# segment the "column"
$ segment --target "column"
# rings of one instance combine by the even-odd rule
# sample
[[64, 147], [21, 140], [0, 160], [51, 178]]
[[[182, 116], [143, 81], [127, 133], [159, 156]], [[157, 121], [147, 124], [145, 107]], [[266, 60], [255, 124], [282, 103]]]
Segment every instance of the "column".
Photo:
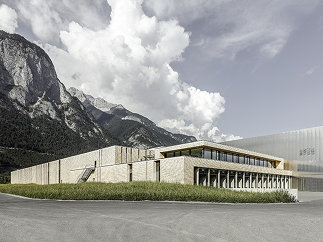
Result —
[[287, 176], [284, 176], [284, 188], [287, 189]]
[[207, 184], [205, 185], [210, 186], [210, 169], [207, 169], [207, 173], [208, 171], [207, 176]]
[[256, 177], [255, 188], [258, 188], [259, 183], [258, 185], [259, 177], [258, 173], [256, 173]]
[[288, 182], [288, 189], [292, 188], [291, 187], [291, 179], [292, 179], [289, 175]]
[[199, 185], [199, 168], [197, 168], [196, 171], [196, 185]]
[[236, 170], [235, 174], [235, 178], [233, 179], [235, 179], [234, 184], [235, 188], [238, 188], [238, 173]]
[[276, 181], [276, 175], [273, 175], [272, 180], [273, 178], [273, 188], [277, 188]]
[[230, 173], [231, 172], [227, 171], [227, 175], [226, 184], [226, 188], [230, 188]]
[[250, 174], [249, 177], [249, 188], [253, 188], [252, 180], [253, 174], [252, 173], [248, 173]]
[[217, 175], [214, 176], [216, 176], [213, 183], [213, 187], [215, 187], [216, 189], [217, 185]]
[[264, 185], [264, 174], [262, 172], [261, 177], [261, 184], [262, 182], [261, 187], [261, 188], [265, 188]]
[[267, 174], [267, 182], [266, 187], [268, 190], [269, 186], [269, 176], [271, 175]]
[[220, 180], [221, 182], [220, 177], [221, 177], [220, 174], [220, 170], [218, 170], [217, 175], [217, 188], [220, 188], [221, 187]]
[[245, 172], [243, 172], [242, 183], [242, 188], [245, 188], [246, 186], [245, 181], [246, 183], [245, 178]]

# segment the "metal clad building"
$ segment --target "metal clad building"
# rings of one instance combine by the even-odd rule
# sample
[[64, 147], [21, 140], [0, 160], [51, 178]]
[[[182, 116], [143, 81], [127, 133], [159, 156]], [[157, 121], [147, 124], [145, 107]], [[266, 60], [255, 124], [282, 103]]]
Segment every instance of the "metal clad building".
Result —
[[262, 136], [230, 141], [224, 142], [222, 143], [224, 144], [235, 147], [280, 157], [290, 161], [299, 161], [303, 163], [316, 165], [323, 164], [323, 126], [317, 127], [293, 131], [285, 132], [277, 134]]
[[239, 148], [276, 156], [284, 158], [289, 164], [287, 169], [293, 169], [299, 178], [298, 183], [299, 190], [323, 191], [323, 126], [317, 127], [280, 133], [277, 134], [255, 137], [223, 142], [223, 144]]

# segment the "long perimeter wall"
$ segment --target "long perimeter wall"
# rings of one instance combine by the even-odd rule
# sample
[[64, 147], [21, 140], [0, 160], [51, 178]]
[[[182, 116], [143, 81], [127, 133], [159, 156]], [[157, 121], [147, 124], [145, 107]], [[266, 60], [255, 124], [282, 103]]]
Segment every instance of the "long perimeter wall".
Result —
[[82, 154], [42, 164], [19, 170], [11, 172], [11, 184], [25, 184], [29, 183], [44, 184], [67, 183], [75, 183], [86, 167], [95, 167], [95, 171], [91, 175], [88, 180], [91, 181], [107, 181], [108, 177], [112, 181], [116, 181], [123, 180], [125, 175], [120, 174], [127, 174], [127, 172], [115, 172], [116, 168], [120, 171], [124, 170], [127, 171], [127, 163], [131, 163], [140, 160], [145, 160], [153, 155], [153, 151], [119, 146], [113, 146]]

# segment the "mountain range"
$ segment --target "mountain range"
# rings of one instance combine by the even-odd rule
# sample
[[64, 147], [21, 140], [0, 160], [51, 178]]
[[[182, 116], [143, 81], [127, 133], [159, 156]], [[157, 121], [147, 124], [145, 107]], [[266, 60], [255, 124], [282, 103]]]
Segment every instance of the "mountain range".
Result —
[[17, 34], [9, 34], [0, 30], [0, 174], [6, 174], [0, 177], [0, 182], [8, 179], [8, 172], [13, 170], [88, 151], [112, 145], [123, 145], [144, 148], [149, 148], [159, 146], [165, 146], [195, 141], [195, 137], [171, 133], [159, 127], [149, 119], [139, 114], [131, 112], [119, 104], [112, 104], [103, 99], [90, 96], [75, 88], [66, 89], [64, 85], [58, 78], [53, 63], [44, 50]]
[[165, 129], [159, 127], [153, 122], [147, 118], [139, 114], [131, 112], [119, 104], [113, 104], [108, 102], [101, 98], [95, 98], [91, 95], [87, 95], [75, 88], [69, 88], [68, 90], [72, 96], [78, 98], [86, 108], [90, 112], [100, 125], [111, 133], [115, 137], [117, 137], [121, 140], [128, 146], [140, 148], [148, 148], [162, 146], [166, 146], [196, 141], [195, 137], [181, 134], [174, 134], [165, 130]]

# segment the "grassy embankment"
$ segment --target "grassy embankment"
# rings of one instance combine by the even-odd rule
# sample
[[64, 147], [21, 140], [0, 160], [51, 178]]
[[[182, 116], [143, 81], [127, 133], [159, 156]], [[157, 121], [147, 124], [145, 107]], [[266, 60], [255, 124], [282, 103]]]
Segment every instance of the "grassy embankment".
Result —
[[116, 200], [139, 201], [143, 200], [164, 201], [192, 201], [215, 202], [238, 203], [284, 203], [295, 202], [294, 198], [290, 196], [287, 192], [280, 191], [269, 193], [256, 193], [226, 190], [207, 187], [189, 185], [149, 182], [114, 183], [94, 183], [71, 184], [62, 184], [44, 185], [28, 184], [24, 185], [14, 184], [6, 184], [0, 185], [0, 192], [14, 194], [32, 198], [74, 200]]

